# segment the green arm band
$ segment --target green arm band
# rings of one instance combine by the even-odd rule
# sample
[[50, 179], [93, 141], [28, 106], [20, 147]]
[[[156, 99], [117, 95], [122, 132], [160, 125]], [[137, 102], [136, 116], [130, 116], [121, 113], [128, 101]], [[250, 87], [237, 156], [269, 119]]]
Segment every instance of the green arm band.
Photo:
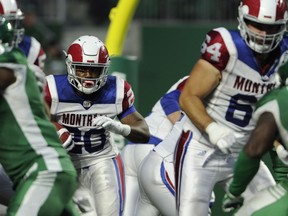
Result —
[[243, 150], [240, 153], [235, 166], [234, 169], [234, 175], [233, 180], [229, 188], [229, 192], [233, 194], [235, 196], [240, 196], [245, 190], [247, 186], [253, 178], [259, 169], [260, 159], [249, 158]]

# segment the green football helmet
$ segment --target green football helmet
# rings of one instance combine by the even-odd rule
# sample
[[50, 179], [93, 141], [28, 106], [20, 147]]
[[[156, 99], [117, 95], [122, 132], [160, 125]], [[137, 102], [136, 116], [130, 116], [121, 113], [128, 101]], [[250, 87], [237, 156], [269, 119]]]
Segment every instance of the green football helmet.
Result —
[[14, 30], [10, 22], [7, 21], [4, 17], [0, 16], [0, 43], [7, 51], [12, 49], [15, 45], [14, 38]]

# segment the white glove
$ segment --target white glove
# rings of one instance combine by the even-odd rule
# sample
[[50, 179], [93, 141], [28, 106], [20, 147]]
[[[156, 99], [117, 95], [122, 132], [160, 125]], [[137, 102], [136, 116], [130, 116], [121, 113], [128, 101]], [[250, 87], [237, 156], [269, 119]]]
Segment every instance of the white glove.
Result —
[[206, 133], [208, 134], [210, 142], [218, 147], [220, 151], [226, 154], [230, 153], [230, 148], [234, 143], [236, 140], [232, 130], [229, 129], [229, 128], [221, 126], [215, 122], [213, 122], [209, 124], [205, 130]]
[[280, 144], [280, 145], [277, 146], [276, 149], [277, 154], [280, 160], [286, 165], [288, 165], [288, 154], [287, 150], [283, 147], [284, 146]]
[[98, 116], [92, 120], [92, 125], [94, 125], [97, 127], [102, 127], [107, 130], [114, 133], [119, 134], [123, 136], [127, 136], [129, 135], [131, 131], [131, 127], [129, 125], [123, 124], [112, 119], [108, 117], [104, 116]]

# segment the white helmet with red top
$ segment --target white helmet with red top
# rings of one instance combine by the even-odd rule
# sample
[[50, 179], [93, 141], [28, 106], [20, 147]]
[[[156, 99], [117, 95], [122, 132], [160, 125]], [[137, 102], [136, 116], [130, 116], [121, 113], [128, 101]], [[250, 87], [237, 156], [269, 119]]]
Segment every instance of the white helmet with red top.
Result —
[[0, 0], [0, 14], [4, 16], [6, 19], [6, 20], [10, 22], [14, 29], [15, 33], [14, 41], [18, 44], [21, 42], [24, 34], [23, 22], [24, 16], [21, 10], [19, 8], [18, 10], [17, 2], [14, 0]]
[[[248, 46], [255, 51], [259, 53], [266, 53], [270, 52], [276, 48], [282, 39], [284, 34], [286, 30], [287, 16], [287, 9], [286, 0], [242, 0], [238, 9], [239, 15], [238, 19], [239, 23], [238, 27], [243, 38]], [[247, 27], [248, 23], [255, 27], [261, 31], [265, 31], [265, 34], [253, 31]]]
[[[98, 90], [106, 83], [108, 71], [110, 64], [110, 60], [107, 48], [101, 40], [94, 36], [86, 35], [78, 38], [70, 45], [66, 54], [66, 63], [68, 74], [68, 81], [78, 90], [86, 94], [90, 94]], [[77, 76], [76, 73], [76, 67], [88, 67], [94, 69], [100, 74], [98, 78], [93, 78], [89, 77], [85, 78]]]

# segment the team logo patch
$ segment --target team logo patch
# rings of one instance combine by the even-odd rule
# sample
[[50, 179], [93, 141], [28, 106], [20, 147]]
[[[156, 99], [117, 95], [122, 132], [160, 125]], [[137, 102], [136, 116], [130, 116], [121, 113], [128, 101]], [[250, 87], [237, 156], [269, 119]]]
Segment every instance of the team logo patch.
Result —
[[88, 108], [91, 107], [91, 101], [85, 101], [87, 100], [83, 101], [83, 106], [84, 108]]
[[202, 151], [200, 151], [196, 154], [199, 156], [205, 156], [206, 155], [206, 151], [204, 150]]

